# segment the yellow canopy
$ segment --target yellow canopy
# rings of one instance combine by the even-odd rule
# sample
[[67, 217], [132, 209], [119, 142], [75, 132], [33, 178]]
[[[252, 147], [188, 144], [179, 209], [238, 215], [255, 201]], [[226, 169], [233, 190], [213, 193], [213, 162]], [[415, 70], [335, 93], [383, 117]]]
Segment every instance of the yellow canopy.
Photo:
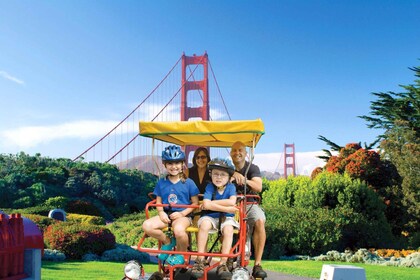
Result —
[[240, 141], [249, 147], [255, 147], [261, 137], [265, 133], [263, 121], [260, 118], [255, 120], [223, 121], [201, 121], [203, 120], [191, 121], [161, 122], [152, 122], [140, 121], [139, 125], [140, 129], [140, 135], [183, 146], [189, 145], [194, 146], [225, 147], [230, 147], [235, 142]]

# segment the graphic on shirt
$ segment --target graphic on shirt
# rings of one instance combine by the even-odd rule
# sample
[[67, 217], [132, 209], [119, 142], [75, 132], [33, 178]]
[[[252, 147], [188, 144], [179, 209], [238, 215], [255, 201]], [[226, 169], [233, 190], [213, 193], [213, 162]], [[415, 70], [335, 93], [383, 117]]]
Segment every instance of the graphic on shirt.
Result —
[[178, 200], [177, 195], [175, 194], [171, 194], [168, 196], [168, 200], [169, 204], [177, 204]]

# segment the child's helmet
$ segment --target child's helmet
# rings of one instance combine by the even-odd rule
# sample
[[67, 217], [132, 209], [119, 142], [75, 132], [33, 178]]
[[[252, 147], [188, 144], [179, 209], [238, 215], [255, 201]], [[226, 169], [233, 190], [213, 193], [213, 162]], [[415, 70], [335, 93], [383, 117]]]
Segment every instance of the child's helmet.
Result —
[[170, 162], [181, 162], [185, 160], [185, 153], [181, 150], [179, 146], [173, 145], [166, 147], [162, 152], [162, 161], [163, 163]]
[[215, 158], [208, 163], [208, 167], [210, 171], [214, 169], [219, 169], [225, 171], [231, 176], [234, 174], [235, 170], [235, 168], [230, 159], [226, 158], [227, 159]]

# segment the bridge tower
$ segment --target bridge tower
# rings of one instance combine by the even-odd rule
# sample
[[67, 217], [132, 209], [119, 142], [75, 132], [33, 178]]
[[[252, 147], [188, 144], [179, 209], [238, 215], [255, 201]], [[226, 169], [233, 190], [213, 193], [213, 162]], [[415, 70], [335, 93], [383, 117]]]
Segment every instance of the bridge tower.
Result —
[[295, 147], [294, 143], [292, 144], [284, 144], [284, 178], [288, 179], [287, 178], [289, 174], [290, 176], [290, 171], [292, 172], [291, 175], [296, 176], [295, 159]]
[[[203, 120], [209, 120], [209, 107], [208, 74], [208, 56], [205, 52], [204, 55], [200, 56], [195, 55], [191, 56], [182, 55], [182, 75], [181, 106], [181, 121], [186, 121], [192, 118], [199, 118]], [[202, 66], [203, 70], [203, 76], [201, 80], [192, 79], [187, 76], [186, 70], [189, 65], [195, 65], [194, 70], [198, 67]], [[194, 107], [190, 107], [188, 103], [188, 93], [193, 94], [189, 91], [198, 91], [202, 97], [202, 105]], [[186, 157], [188, 162], [189, 155], [191, 151], [195, 151], [196, 147], [190, 146], [186, 146], [185, 151]]]

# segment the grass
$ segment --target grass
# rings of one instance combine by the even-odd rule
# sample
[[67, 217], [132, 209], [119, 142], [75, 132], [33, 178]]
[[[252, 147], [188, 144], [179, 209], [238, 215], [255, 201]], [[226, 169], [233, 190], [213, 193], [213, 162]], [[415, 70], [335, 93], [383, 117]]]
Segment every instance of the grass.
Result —
[[[376, 265], [340, 263], [336, 262], [300, 261], [263, 261], [264, 269], [280, 272], [282, 273], [319, 279], [323, 264], [339, 264], [352, 265], [365, 268], [367, 280], [420, 280], [420, 270], [417, 268], [393, 267], [388, 267]], [[63, 280], [67, 279], [71, 280], [80, 279], [92, 279], [111, 280], [120, 279], [124, 276], [123, 269], [125, 263], [117, 262], [42, 262], [41, 274], [43, 280], [54, 280], [58, 279]], [[157, 265], [153, 264], [145, 264], [144, 266], [146, 273], [150, 274], [157, 270]]]
[[385, 266], [354, 263], [330, 262], [308, 261], [264, 261], [263, 264], [264, 269], [294, 275], [309, 277], [319, 279], [321, 274], [323, 264], [328, 264], [351, 265], [364, 268], [366, 273], [366, 278], [369, 280], [420, 280], [420, 268], [395, 267]]

